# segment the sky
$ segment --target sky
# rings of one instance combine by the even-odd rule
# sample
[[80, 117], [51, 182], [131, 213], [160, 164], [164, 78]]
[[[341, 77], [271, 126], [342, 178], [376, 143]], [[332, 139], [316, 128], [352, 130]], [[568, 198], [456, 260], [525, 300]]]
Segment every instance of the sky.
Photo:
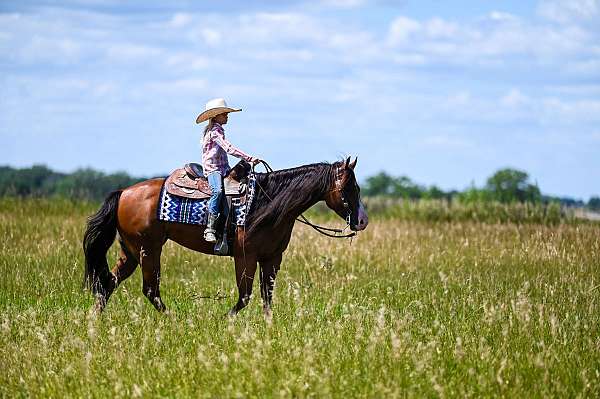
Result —
[[584, 199], [600, 194], [600, 0], [480, 1], [325, 0], [301, 1], [120, 1], [112, 0], [0, 1], [0, 165], [19, 167], [44, 164], [63, 173], [87, 166], [106, 172], [125, 171], [136, 176], [162, 176], [186, 162], [201, 160], [200, 142], [203, 126], [194, 122], [208, 100], [218, 96], [244, 111], [230, 115], [226, 137], [244, 151], [268, 161], [276, 169], [323, 161], [333, 162], [345, 156], [358, 156], [357, 175], [360, 181], [383, 170], [395, 176], [406, 175], [421, 184], [461, 190], [472, 184], [480, 186], [499, 168], [510, 167], [526, 171], [544, 193]]

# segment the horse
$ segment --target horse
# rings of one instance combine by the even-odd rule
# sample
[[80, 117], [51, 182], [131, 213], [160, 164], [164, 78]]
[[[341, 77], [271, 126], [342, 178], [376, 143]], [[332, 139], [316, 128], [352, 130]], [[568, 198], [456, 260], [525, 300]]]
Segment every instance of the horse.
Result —
[[[348, 159], [331, 163], [318, 163], [265, 173], [255, 173], [255, 195], [247, 214], [245, 226], [237, 226], [234, 236], [233, 254], [238, 294], [238, 300], [228, 313], [231, 317], [246, 307], [251, 297], [256, 268], [260, 265], [260, 286], [264, 315], [271, 318], [274, 283], [282, 261], [282, 255], [288, 246], [296, 218], [316, 203], [322, 201], [348, 224], [353, 232], [364, 230], [368, 224], [368, 217], [360, 197], [360, 189], [354, 174], [357, 159], [352, 162]], [[214, 256], [214, 243], [207, 243], [203, 238], [204, 226], [167, 222], [158, 219], [157, 209], [164, 178], [155, 178], [140, 182], [124, 189], [111, 192], [96, 213], [89, 217], [83, 241], [85, 259], [84, 282], [96, 297], [95, 312], [102, 312], [114, 290], [140, 266], [143, 276], [142, 292], [158, 311], [164, 312], [166, 307], [160, 295], [161, 251], [166, 241], [171, 240], [189, 249]], [[106, 254], [117, 236], [120, 247], [118, 259], [113, 269], [109, 270]]]

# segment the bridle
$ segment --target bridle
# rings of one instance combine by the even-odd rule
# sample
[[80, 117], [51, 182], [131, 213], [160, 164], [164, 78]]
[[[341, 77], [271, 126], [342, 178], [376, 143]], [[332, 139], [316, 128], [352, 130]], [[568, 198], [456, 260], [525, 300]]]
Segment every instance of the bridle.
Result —
[[347, 224], [346, 228], [350, 226], [352, 210], [350, 209], [349, 202], [345, 199], [342, 182], [342, 177], [343, 173], [340, 166], [338, 166], [336, 171], [335, 182], [335, 188], [329, 192], [339, 191], [340, 198], [344, 209], [346, 213], [345, 220]]
[[[335, 188], [330, 191], [331, 192], [339, 191], [342, 204], [346, 213], [345, 222], [346, 220], [346, 226], [342, 229], [330, 228], [318, 225], [311, 222], [302, 214], [295, 220], [311, 227], [319, 233], [332, 238], [350, 238], [356, 236], [357, 232], [352, 232], [341, 236], [350, 225], [352, 212], [348, 202], [345, 198], [343, 192], [343, 187], [341, 178], [340, 167], [338, 166], [335, 177]], [[261, 162], [269, 174], [274, 171], [267, 162], [261, 159], [260, 164]], [[256, 179], [256, 183], [265, 196], [272, 202], [272, 199], [266, 192]], [[254, 174], [254, 164], [252, 167], [252, 171]]]

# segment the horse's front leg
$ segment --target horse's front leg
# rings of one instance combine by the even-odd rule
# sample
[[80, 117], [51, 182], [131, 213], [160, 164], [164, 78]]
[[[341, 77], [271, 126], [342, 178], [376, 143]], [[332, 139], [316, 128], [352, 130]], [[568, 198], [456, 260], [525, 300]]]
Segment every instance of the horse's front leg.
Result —
[[257, 260], [255, 256], [249, 254], [245, 255], [236, 256], [235, 259], [236, 279], [239, 297], [237, 302], [228, 313], [229, 316], [234, 316], [247, 305], [251, 298], [253, 282], [257, 266]]
[[261, 294], [263, 301], [263, 309], [266, 320], [271, 320], [272, 316], [272, 301], [274, 285], [277, 273], [278, 273], [282, 259], [282, 254], [279, 254], [268, 260], [260, 260], [260, 274]]

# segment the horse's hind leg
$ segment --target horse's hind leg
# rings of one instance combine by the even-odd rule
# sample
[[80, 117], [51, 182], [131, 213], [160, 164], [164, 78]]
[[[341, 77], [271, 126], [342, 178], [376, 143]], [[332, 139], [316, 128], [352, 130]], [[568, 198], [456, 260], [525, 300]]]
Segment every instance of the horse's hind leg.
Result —
[[98, 298], [96, 304], [96, 308], [98, 311], [102, 311], [106, 305], [110, 297], [119, 284], [132, 274], [135, 270], [138, 264], [138, 261], [128, 248], [122, 238], [119, 240], [120, 248], [119, 256], [116, 263], [111, 272], [111, 282], [103, 296]]
[[131, 276], [131, 274], [135, 271], [138, 264], [139, 264], [138, 259], [134, 256], [132, 252], [127, 246], [123, 239], [119, 239], [120, 247], [121, 247], [118, 260], [112, 271], [113, 276], [114, 275], [116, 286], [120, 285], [124, 280]]
[[147, 246], [142, 245], [140, 252], [140, 260], [143, 276], [143, 292], [157, 310], [162, 312], [166, 310], [166, 308], [160, 296], [160, 259], [162, 248], [162, 246]]

